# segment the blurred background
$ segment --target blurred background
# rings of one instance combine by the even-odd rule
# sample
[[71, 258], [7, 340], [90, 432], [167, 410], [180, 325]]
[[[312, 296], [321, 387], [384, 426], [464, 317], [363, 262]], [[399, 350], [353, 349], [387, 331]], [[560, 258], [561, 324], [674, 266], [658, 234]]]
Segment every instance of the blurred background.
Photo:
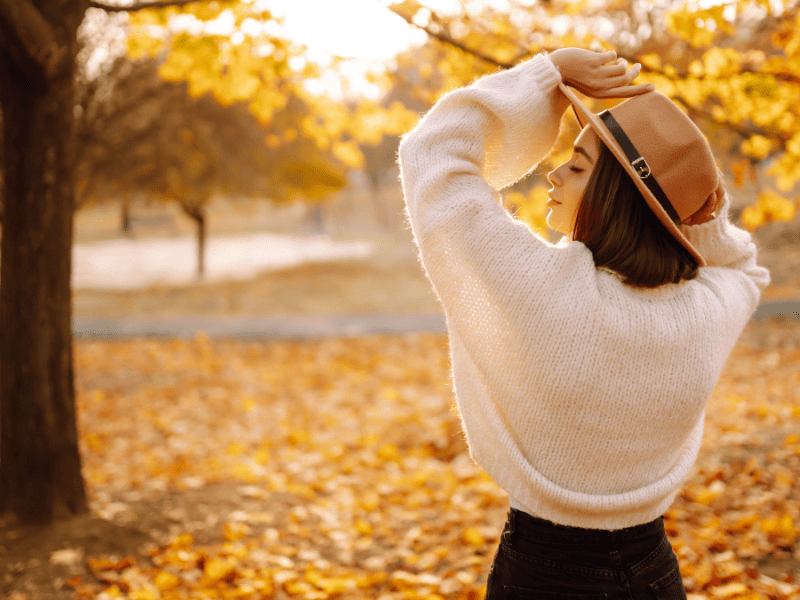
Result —
[[[737, 222], [754, 232], [774, 281], [766, 297], [789, 298], [798, 295], [800, 226], [795, 215], [800, 174], [800, 87], [795, 2], [684, 2], [525, 0], [394, 2], [375, 0], [200, 1], [147, 10], [89, 8], [78, 32], [76, 209], [72, 280], [75, 317], [265, 314], [437, 313], [439, 308], [420, 267], [404, 217], [395, 155], [399, 139], [443, 92], [544, 51], [572, 44], [598, 50], [612, 48], [630, 61], [644, 64], [640, 81], [650, 81], [686, 109], [706, 134], [727, 177]], [[504, 193], [507, 208], [551, 240], [544, 223], [547, 182], [543, 175], [560, 162], [579, 129], [571, 113], [566, 113], [558, 146], [535, 173]], [[609, 104], [591, 102], [598, 111]]]
[[[0, 596], [1, 600], [223, 598], [480, 600], [509, 500], [470, 458], [454, 402], [448, 346], [439, 306], [421, 267], [405, 217], [396, 159], [399, 140], [445, 92], [565, 45], [617, 52], [688, 113], [711, 143], [733, 199], [731, 218], [752, 233], [773, 279], [761, 302], [800, 312], [800, 2], [794, 0], [34, 0], [0, 0], [0, 386]], [[691, 599], [790, 599], [800, 595], [800, 321], [792, 317], [752, 320], [732, 353], [707, 408], [704, 448], [665, 521]], [[507, 210], [550, 241], [557, 239], [546, 227], [547, 173], [567, 159], [579, 126], [568, 110], [552, 153], [527, 177], [502, 192]], [[596, 113], [612, 104], [586, 99]], [[153, 339], [154, 320], [166, 335]]]

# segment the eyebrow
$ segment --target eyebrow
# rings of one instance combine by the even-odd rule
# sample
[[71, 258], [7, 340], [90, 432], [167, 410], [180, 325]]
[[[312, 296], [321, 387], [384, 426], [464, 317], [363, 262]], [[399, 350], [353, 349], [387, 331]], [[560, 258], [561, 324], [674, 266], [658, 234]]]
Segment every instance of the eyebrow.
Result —
[[592, 158], [585, 149], [579, 146], [574, 146], [573, 149], [576, 152], [582, 154], [589, 160], [590, 164], [594, 164]]

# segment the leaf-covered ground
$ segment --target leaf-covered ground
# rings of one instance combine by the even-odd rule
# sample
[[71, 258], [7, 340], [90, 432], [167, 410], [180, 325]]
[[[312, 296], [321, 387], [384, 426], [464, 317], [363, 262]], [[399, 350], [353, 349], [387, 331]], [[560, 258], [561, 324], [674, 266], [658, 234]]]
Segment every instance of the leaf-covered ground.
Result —
[[[56, 598], [129, 598], [139, 600], [199, 598], [261, 598], [480, 599], [508, 506], [507, 496], [468, 458], [452, 398], [446, 336], [417, 334], [296, 343], [219, 341], [200, 336], [193, 340], [81, 341], [76, 344], [76, 378], [82, 455], [94, 518], [61, 527], [57, 543], [38, 532], [0, 528], [0, 595], [14, 600]], [[750, 324], [730, 359], [708, 407], [704, 443], [697, 465], [665, 519], [691, 598], [800, 598], [800, 323], [783, 321]]]

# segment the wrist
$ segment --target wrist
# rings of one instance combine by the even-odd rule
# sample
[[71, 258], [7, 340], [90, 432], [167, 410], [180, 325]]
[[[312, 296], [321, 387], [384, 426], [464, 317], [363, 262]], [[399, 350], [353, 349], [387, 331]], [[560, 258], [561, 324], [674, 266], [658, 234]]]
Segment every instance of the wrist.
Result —
[[[565, 94], [558, 88], [555, 89], [554, 106], [559, 115], [562, 114], [570, 107], [571, 103]], [[561, 62], [557, 51], [554, 52], [547, 55], [547, 59], [550, 60], [560, 74], [562, 82], [567, 86], [567, 83], [561, 71]]]
[[555, 51], [548, 53], [546, 57], [556, 68], [560, 74], [561, 70], [562, 62], [560, 58], [559, 51], [555, 49]]

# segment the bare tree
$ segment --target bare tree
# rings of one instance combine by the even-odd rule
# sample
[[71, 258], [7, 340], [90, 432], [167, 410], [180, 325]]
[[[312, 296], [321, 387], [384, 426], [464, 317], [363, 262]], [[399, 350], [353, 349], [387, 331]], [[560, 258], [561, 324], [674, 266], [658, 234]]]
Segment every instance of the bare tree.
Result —
[[[329, 152], [320, 151], [309, 139], [301, 138], [272, 147], [264, 141], [269, 135], [276, 139], [281, 131], [300, 127], [300, 121], [309, 114], [309, 109], [299, 98], [292, 97], [285, 108], [267, 125], [261, 124], [243, 102], [223, 107], [209, 94], [196, 98], [189, 95], [186, 83], [167, 82], [158, 77], [156, 60], [131, 62], [120, 57], [106, 75], [106, 93], [98, 95], [90, 85], [84, 96], [79, 124], [79, 148], [76, 175], [78, 204], [123, 200], [139, 193], [162, 202], [177, 202], [183, 211], [197, 226], [198, 248], [198, 276], [203, 276], [207, 229], [206, 206], [214, 195], [227, 194], [242, 198], [287, 201], [298, 195], [308, 196], [312, 185], [330, 193], [346, 184], [346, 168]], [[304, 176], [298, 179], [297, 170], [304, 171]]]

